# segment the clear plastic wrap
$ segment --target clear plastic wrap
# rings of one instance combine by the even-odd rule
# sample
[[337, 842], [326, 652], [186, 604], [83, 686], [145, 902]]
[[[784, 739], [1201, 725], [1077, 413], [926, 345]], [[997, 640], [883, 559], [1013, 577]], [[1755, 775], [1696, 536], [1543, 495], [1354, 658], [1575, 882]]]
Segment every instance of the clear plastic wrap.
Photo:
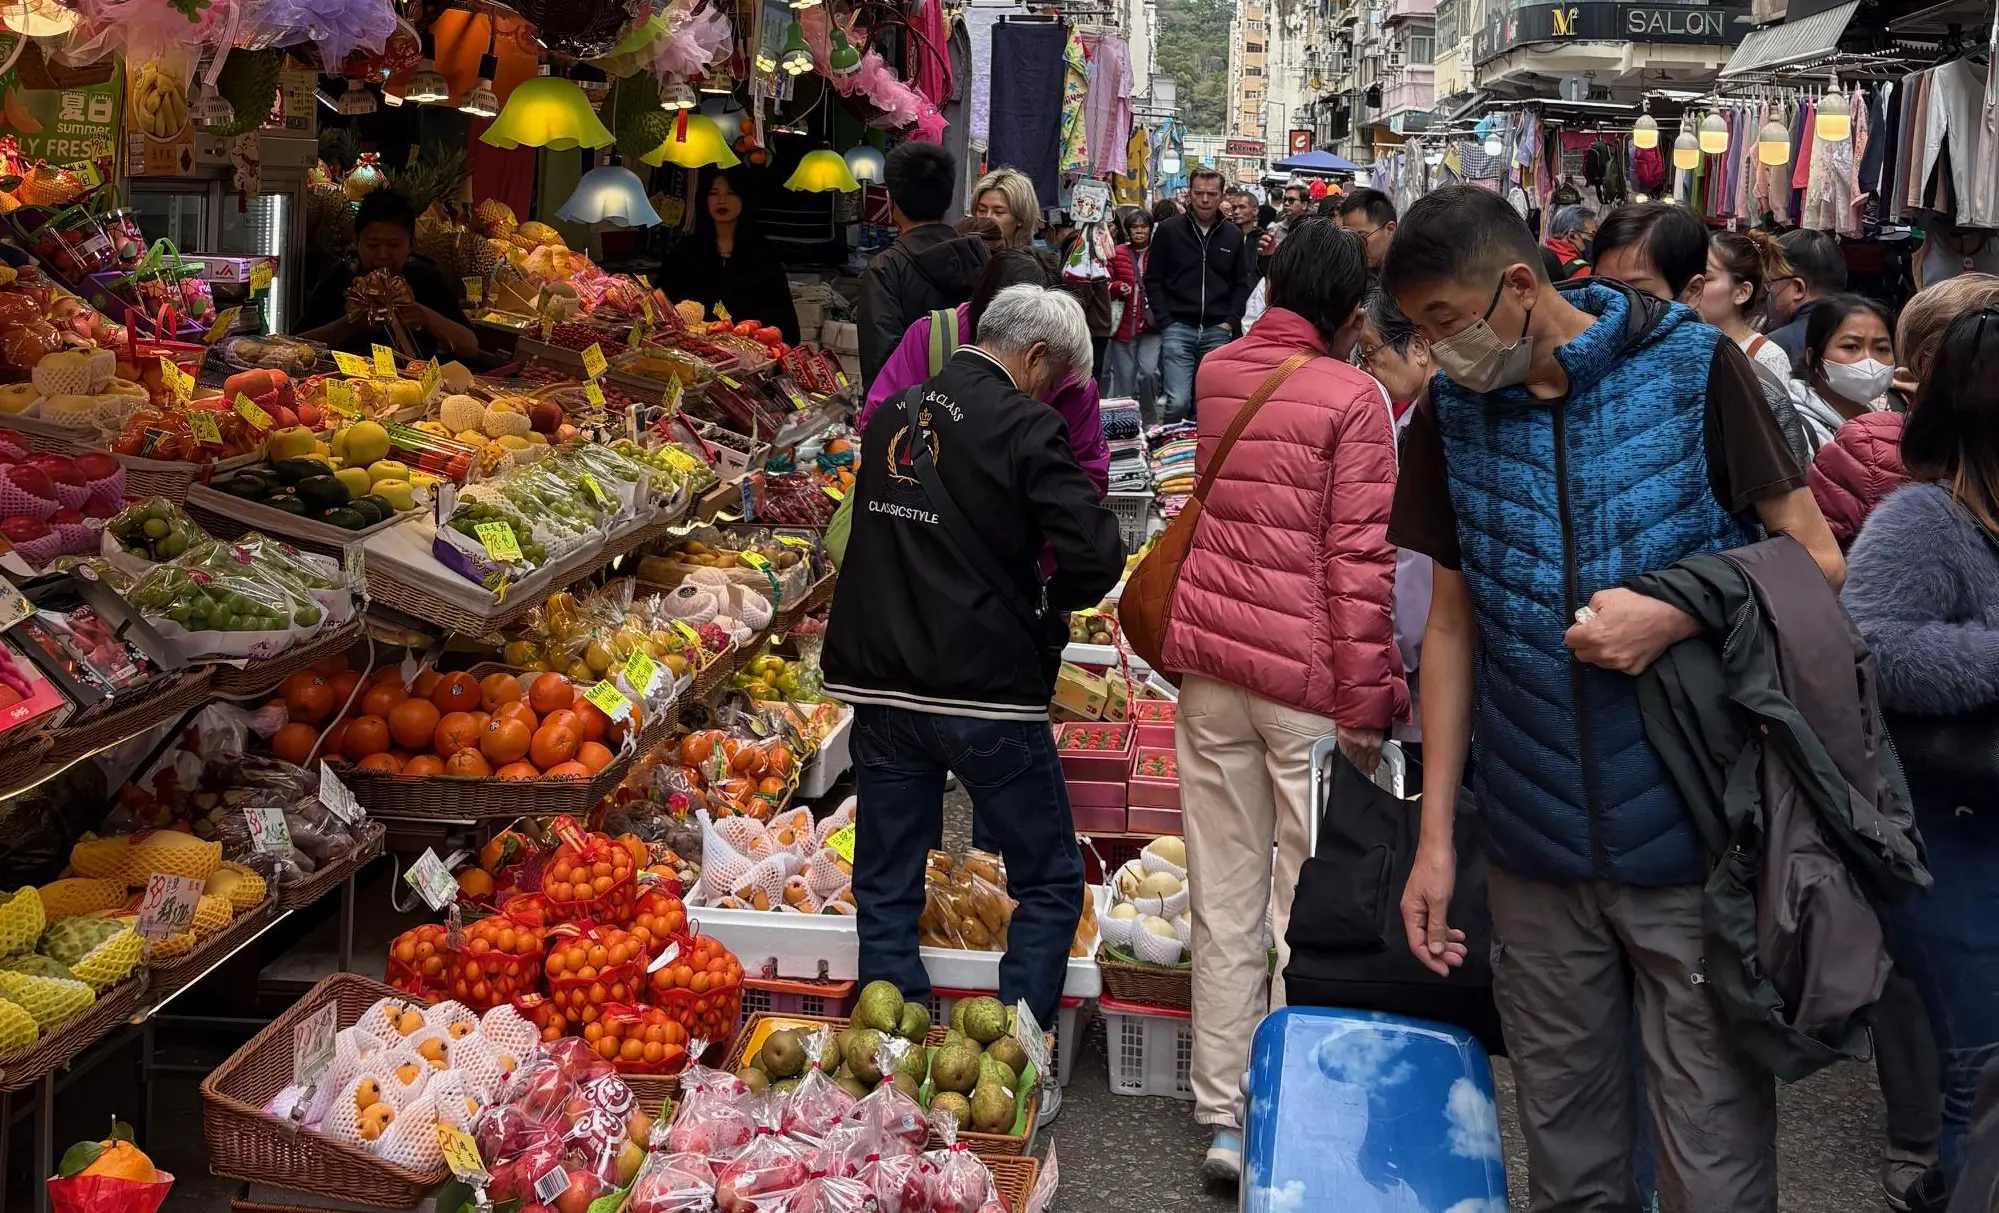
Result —
[[712, 1159], [729, 1157], [749, 1144], [756, 1132], [753, 1096], [745, 1084], [734, 1075], [704, 1066], [688, 1067], [681, 1079], [682, 1104], [671, 1125], [666, 1129], [664, 1147], [672, 1153], [690, 1153]]
[[714, 1173], [705, 1157], [695, 1154], [654, 1151], [648, 1155], [628, 1193], [623, 1213], [706, 1213], [714, 1207], [715, 1191]]
[[928, 1209], [933, 1213], [1008, 1213], [998, 1194], [991, 1170], [957, 1138], [956, 1122], [949, 1113], [932, 1112], [932, 1125], [945, 1148], [923, 1155], [933, 1168], [928, 1180]]
[[821, 1061], [832, 1051], [833, 1035], [830, 1028], [823, 1027], [814, 1033], [806, 1051], [812, 1062], [794, 1089], [781, 1093], [779, 1104], [779, 1127], [784, 1134], [814, 1145], [855, 1106], [855, 1098], [823, 1071]]
[[780, 1133], [768, 1121], [759, 1124], [751, 1142], [716, 1170], [716, 1204], [721, 1213], [755, 1213], [763, 1201], [801, 1186], [811, 1176], [811, 1158], [807, 1146]]

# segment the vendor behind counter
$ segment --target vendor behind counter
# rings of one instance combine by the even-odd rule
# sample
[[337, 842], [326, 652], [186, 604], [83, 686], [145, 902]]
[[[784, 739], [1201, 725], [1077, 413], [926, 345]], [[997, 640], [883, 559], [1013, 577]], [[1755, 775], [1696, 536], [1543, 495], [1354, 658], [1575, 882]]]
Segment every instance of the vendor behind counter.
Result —
[[467, 358], [478, 352], [478, 343], [459, 302], [457, 291], [429, 259], [413, 254], [416, 214], [406, 197], [386, 188], [369, 193], [360, 203], [355, 216], [356, 248], [317, 283], [306, 304], [298, 336], [364, 356], [373, 344], [394, 345], [389, 328], [348, 319], [347, 292], [360, 275], [376, 270], [389, 270], [407, 282], [414, 303], [404, 309], [401, 319], [421, 357]]
[[714, 173], [706, 186], [704, 207], [695, 231], [667, 252], [656, 282], [673, 301], [696, 300], [714, 317], [717, 303], [737, 322], [753, 319], [779, 329], [786, 344], [799, 342], [800, 327], [781, 258], [747, 211], [747, 176], [739, 166]]

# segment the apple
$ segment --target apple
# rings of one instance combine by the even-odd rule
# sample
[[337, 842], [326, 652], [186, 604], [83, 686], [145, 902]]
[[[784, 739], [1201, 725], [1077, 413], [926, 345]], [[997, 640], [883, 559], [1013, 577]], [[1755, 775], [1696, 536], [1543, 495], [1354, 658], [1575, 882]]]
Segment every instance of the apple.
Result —
[[28, 466], [40, 469], [52, 482], [80, 487], [86, 483], [86, 477], [80, 472], [76, 463], [68, 457], [54, 454], [32, 455], [27, 462]]
[[46, 471], [30, 462], [7, 467], [4, 473], [14, 486], [29, 496], [48, 501], [56, 500], [54, 482]]
[[550, 403], [542, 403], [534, 406], [528, 414], [532, 430], [544, 434], [554, 434], [563, 421], [563, 413], [559, 407]]
[[64, 509], [53, 515], [49, 521], [52, 524], [82, 524], [86, 517], [80, 510]]
[[123, 508], [122, 502], [108, 496], [98, 495], [87, 500], [81, 511], [86, 518], [105, 520], [116, 516]]
[[25, 517], [13, 517], [0, 522], [0, 535], [4, 535], [11, 543], [20, 544], [49, 536], [51, 532], [50, 527], [42, 521]]
[[19, 457], [12, 452], [4, 448], [0, 448], [0, 466], [11, 466], [19, 463]]
[[605, 1185], [593, 1174], [586, 1170], [575, 1170], [570, 1172], [567, 1188], [553, 1201], [557, 1213], [587, 1213], [592, 1202], [606, 1191]]
[[77, 456], [73, 461], [76, 469], [88, 481], [108, 479], [116, 475], [121, 466], [114, 457], [104, 452], [90, 451]]

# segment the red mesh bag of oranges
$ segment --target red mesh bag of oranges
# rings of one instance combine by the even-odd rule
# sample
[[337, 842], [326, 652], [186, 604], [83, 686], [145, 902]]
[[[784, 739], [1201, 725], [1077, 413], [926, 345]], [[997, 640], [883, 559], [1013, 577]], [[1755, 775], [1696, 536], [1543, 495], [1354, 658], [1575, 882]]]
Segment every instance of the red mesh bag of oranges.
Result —
[[743, 972], [739, 960], [714, 937], [680, 937], [667, 943], [668, 960], [651, 971], [648, 980], [648, 999], [684, 1027], [689, 1036], [712, 1043], [730, 1039], [738, 1028], [743, 994]]
[[633, 1002], [641, 995], [645, 980], [646, 949], [637, 935], [617, 927], [565, 923], [550, 929], [545, 939], [546, 955], [544, 963], [549, 999], [572, 1025], [596, 1022], [606, 1004]]
[[538, 889], [548, 923], [576, 922], [625, 925], [631, 919], [636, 895], [634, 878], [638, 863], [633, 849], [601, 832], [583, 830], [567, 815], [558, 818], [554, 827], [561, 844], [531, 862], [520, 880], [522, 887]]
[[684, 902], [672, 889], [667, 882], [660, 882], [643, 886], [635, 906], [630, 928], [632, 934], [638, 938], [648, 958], [657, 955], [670, 937], [682, 936], [686, 931], [688, 919]]
[[563, 1038], [567, 1031], [568, 1019], [552, 999], [541, 993], [530, 993], [514, 1000], [515, 1009], [538, 1031], [541, 1043], [552, 1043]]
[[469, 1007], [481, 1012], [534, 991], [541, 983], [545, 933], [540, 926], [504, 913], [481, 918], [465, 926], [458, 944], [447, 948], [448, 991], [452, 997]]
[[583, 1040], [620, 1073], [667, 1075], [679, 1073], [688, 1062], [689, 1030], [662, 1008], [632, 1004], [617, 1004], [606, 1007], [598, 1020], [585, 1026], [582, 1032]]
[[427, 1002], [436, 1002], [448, 993], [446, 929], [442, 924], [422, 924], [398, 936], [390, 945], [386, 969], [387, 982], [398, 990], [421, 997]]

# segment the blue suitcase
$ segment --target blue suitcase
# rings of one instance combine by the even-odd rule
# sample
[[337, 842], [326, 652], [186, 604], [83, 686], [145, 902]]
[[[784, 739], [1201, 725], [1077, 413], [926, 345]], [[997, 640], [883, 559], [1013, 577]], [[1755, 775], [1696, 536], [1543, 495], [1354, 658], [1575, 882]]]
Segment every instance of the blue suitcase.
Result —
[[1505, 1172], [1490, 1064], [1485, 1050], [1471, 1034], [1446, 1025], [1370, 1012], [1323, 1008], [1285, 1008], [1266, 1017], [1255, 1031], [1245, 1084], [1244, 1151], [1238, 1206], [1247, 1213], [1504, 1213], [1508, 1210]]

